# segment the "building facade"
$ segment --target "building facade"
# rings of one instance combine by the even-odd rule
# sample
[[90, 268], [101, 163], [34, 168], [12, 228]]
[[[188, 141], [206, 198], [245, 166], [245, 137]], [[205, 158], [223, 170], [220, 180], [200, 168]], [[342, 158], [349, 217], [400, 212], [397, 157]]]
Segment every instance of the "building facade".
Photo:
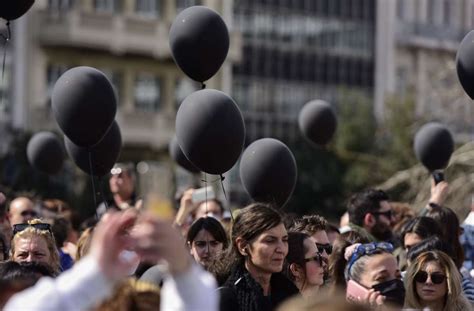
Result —
[[[6, 113], [4, 120], [14, 128], [31, 132], [43, 130], [59, 130], [52, 115], [51, 96], [56, 80], [68, 69], [78, 66], [89, 66], [97, 68], [106, 74], [113, 85], [118, 99], [118, 109], [116, 119], [121, 129], [124, 146], [121, 158], [128, 161], [152, 161], [148, 164], [168, 168], [168, 173], [164, 174], [161, 168], [157, 171], [171, 183], [173, 174], [168, 155], [168, 144], [174, 134], [176, 112], [179, 105], [185, 97], [201, 87], [186, 77], [174, 63], [169, 46], [169, 29], [177, 14], [185, 8], [194, 5], [205, 5], [219, 12], [230, 29], [230, 49], [227, 59], [216, 76], [206, 83], [208, 88], [218, 89], [230, 94], [232, 86], [232, 63], [240, 58], [240, 35], [232, 30], [232, 1], [196, 0], [39, 0], [25, 16], [12, 22], [13, 38], [9, 56], [14, 58], [6, 73], [12, 73], [12, 91], [9, 95], [9, 104], [3, 108]], [[158, 170], [144, 170], [150, 172]]]
[[387, 97], [395, 95], [402, 99], [406, 96], [412, 96], [416, 104], [416, 118], [422, 122], [426, 121], [439, 121], [447, 125], [455, 135], [455, 139], [460, 143], [472, 140], [473, 136], [474, 113], [472, 102], [464, 92], [457, 78], [455, 59], [460, 42], [467, 33], [474, 28], [474, 0], [379, 0], [377, 14], [377, 51], [374, 110], [380, 121], [386, 116], [385, 104]]

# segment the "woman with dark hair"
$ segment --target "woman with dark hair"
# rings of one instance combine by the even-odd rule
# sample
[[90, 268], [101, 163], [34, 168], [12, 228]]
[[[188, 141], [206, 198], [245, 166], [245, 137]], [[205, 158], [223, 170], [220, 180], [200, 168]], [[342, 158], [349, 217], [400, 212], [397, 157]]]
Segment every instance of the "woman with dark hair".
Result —
[[197, 263], [198, 263], [207, 269], [210, 263], [220, 252], [228, 246], [228, 241], [226, 233], [219, 221], [212, 217], [201, 217], [192, 224], [188, 231], [186, 240], [191, 254]]
[[298, 288], [281, 273], [285, 258], [288, 252], [288, 235], [280, 213], [268, 205], [257, 203], [242, 209], [234, 221], [231, 238], [231, 246], [223, 256], [226, 261], [223, 266], [231, 270], [230, 275], [220, 291], [221, 296], [220, 305], [221, 310], [255, 311], [268, 310], [273, 310], [282, 302], [289, 297], [298, 293]]
[[416, 245], [424, 239], [431, 237], [438, 236], [442, 236], [442, 230], [436, 220], [432, 219], [434, 218], [420, 216], [422, 217], [416, 217], [408, 221], [403, 228], [402, 231], [400, 240], [402, 245], [405, 249], [408, 252], [412, 246]]
[[284, 271], [286, 275], [296, 286], [304, 298], [308, 298], [317, 293], [319, 289], [324, 283], [325, 267], [328, 265], [326, 261], [319, 252], [314, 239], [308, 235], [300, 232], [290, 232], [288, 235], [288, 254], [286, 258], [286, 262]]
[[[442, 234], [440, 237], [444, 239], [444, 241], [452, 246], [453, 254], [452, 259], [460, 272], [464, 261], [464, 251], [460, 241], [461, 229], [458, 217], [450, 208], [431, 203], [430, 204], [431, 209], [430, 209], [426, 216], [432, 218], [439, 223], [442, 230]], [[468, 273], [464, 274], [461, 274], [462, 278], [462, 288], [465, 295], [470, 302], [474, 302], [474, 284], [471, 279], [470, 275]]]
[[8, 247], [5, 236], [0, 232], [0, 262], [4, 261], [8, 259]]
[[429, 251], [421, 254], [417, 259], [409, 268], [405, 277], [406, 293], [405, 308], [412, 308], [421, 309], [428, 308], [434, 311], [456, 311], [473, 310], [467, 299], [463, 295], [461, 287], [461, 276], [453, 261], [444, 252], [434, 251]]
[[459, 270], [464, 262], [464, 252], [459, 240], [461, 229], [458, 217], [450, 208], [445, 207], [430, 203], [431, 208], [430, 211], [425, 215], [435, 220], [440, 226], [443, 234], [439, 236], [447, 242], [451, 244], [453, 248], [455, 257], [452, 258]]

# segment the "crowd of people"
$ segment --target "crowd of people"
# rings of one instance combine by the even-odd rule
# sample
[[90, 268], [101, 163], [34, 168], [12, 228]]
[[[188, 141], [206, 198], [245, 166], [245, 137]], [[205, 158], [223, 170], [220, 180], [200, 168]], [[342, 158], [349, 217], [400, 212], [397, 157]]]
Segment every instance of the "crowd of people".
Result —
[[95, 219], [79, 223], [73, 210], [62, 200], [36, 200], [21, 196], [8, 198], [0, 194], [0, 307], [5, 310], [235, 310], [243, 311], [286, 310], [472, 310], [474, 301], [474, 284], [472, 280], [472, 224], [468, 217], [463, 225], [454, 211], [444, 205], [449, 186], [447, 182], [433, 183], [430, 198], [423, 210], [415, 213], [407, 204], [392, 202], [384, 190], [370, 189], [354, 194], [348, 199], [347, 212], [336, 226], [317, 214], [299, 216], [287, 214], [266, 203], [255, 203], [229, 213], [217, 198], [198, 203], [193, 200], [193, 188], [184, 191], [180, 197], [174, 219], [163, 219], [147, 211], [135, 193], [133, 167], [122, 165], [114, 168], [109, 181], [113, 199], [99, 205]]

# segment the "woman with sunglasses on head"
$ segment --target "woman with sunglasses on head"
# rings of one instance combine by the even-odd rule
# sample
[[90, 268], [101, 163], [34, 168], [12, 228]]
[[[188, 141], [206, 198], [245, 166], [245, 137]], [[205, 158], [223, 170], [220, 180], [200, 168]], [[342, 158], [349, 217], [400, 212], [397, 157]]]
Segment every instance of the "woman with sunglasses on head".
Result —
[[374, 242], [365, 244], [354, 244], [346, 248], [345, 252], [345, 256], [347, 263], [345, 270], [345, 276], [347, 283], [346, 296], [348, 299], [357, 303], [367, 304], [372, 307], [379, 308], [383, 306], [389, 309], [393, 307], [397, 308], [402, 306], [404, 302], [405, 291], [403, 282], [401, 280], [401, 274], [396, 259], [392, 254], [393, 250], [392, 244], [384, 242]]
[[313, 238], [303, 233], [297, 232], [290, 232], [288, 235], [288, 254], [286, 258], [286, 262], [284, 271], [286, 275], [296, 285], [304, 299], [309, 298], [318, 292], [319, 288], [324, 284], [325, 267], [328, 265], [326, 261], [319, 252]]
[[428, 251], [418, 256], [416, 260], [409, 268], [405, 277], [406, 293], [405, 308], [412, 308], [421, 309], [428, 308], [433, 311], [457, 311], [472, 310], [472, 307], [462, 293], [461, 284], [461, 276], [453, 261], [444, 252], [434, 251]]
[[273, 310], [282, 302], [289, 297], [298, 293], [298, 288], [281, 273], [283, 268], [285, 258], [288, 252], [288, 235], [281, 214], [273, 208], [265, 204], [255, 203], [241, 210], [233, 223], [231, 238], [231, 247], [215, 262], [221, 262], [224, 274], [230, 270], [230, 275], [224, 285], [218, 290], [221, 296], [220, 305], [220, 310], [231, 311], [252, 311]]
[[57, 275], [61, 272], [60, 265], [59, 253], [49, 224], [43, 222], [39, 219], [34, 219], [25, 224], [17, 224], [13, 226], [13, 236], [10, 253], [11, 253], [11, 260], [17, 262], [38, 262], [48, 264]]

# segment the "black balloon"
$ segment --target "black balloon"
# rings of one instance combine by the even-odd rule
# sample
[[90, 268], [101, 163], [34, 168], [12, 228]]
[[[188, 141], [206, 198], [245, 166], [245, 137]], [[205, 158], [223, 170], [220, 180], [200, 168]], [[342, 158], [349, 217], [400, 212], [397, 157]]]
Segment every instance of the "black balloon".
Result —
[[171, 26], [169, 37], [170, 46], [174, 60], [184, 73], [192, 79], [196, 81], [203, 82], [212, 77], [219, 69], [223, 63], [227, 55], [229, 48], [229, 35], [228, 30], [224, 22], [217, 12], [203, 6], [193, 6], [184, 10], [178, 14]]
[[336, 131], [337, 123], [336, 116], [331, 106], [327, 102], [320, 100], [313, 100], [304, 105], [299, 114], [298, 122], [300, 130], [307, 139], [319, 145], [326, 145], [331, 139]]
[[177, 113], [176, 122], [176, 136], [180, 147], [186, 157], [191, 163], [202, 171], [211, 174], [222, 174], [232, 168], [238, 159], [243, 149], [245, 138], [245, 127], [243, 118], [241, 113], [235, 102], [227, 95], [220, 91], [209, 89], [205, 89], [190, 94], [181, 104]]
[[59, 126], [67, 137], [78, 146], [83, 147], [89, 147], [98, 143], [108, 131], [115, 117], [117, 107], [115, 94], [112, 85], [104, 74], [95, 68], [87, 67], [75, 67], [65, 72], [57, 81], [54, 87], [52, 95], [52, 106], [53, 114]]
[[50, 132], [38, 132], [29, 141], [27, 147], [27, 156], [30, 164], [36, 169], [44, 173], [52, 175], [57, 174], [62, 169], [64, 158], [65, 157], [62, 145], [60, 141], [56, 135]]
[[454, 143], [453, 138], [449, 130], [444, 125], [434, 122], [432, 122], [425, 125], [419, 129], [415, 136], [414, 143], [414, 150], [417, 158], [428, 170], [432, 171], [445, 168], [448, 165], [450, 157], [454, 150]]
[[26, 13], [31, 7], [34, 3], [34, 0], [3, 0], [0, 5], [0, 17], [4, 19], [9, 21], [14, 20], [20, 17]]
[[66, 137], [65, 140], [66, 151], [77, 166], [85, 173], [91, 175], [91, 171], [89, 159], [89, 153], [91, 153], [92, 171], [94, 176], [100, 177], [108, 174], [115, 164], [120, 154], [122, 143], [121, 133], [118, 124], [114, 121], [109, 130], [101, 141], [96, 145], [90, 148], [79, 147]]
[[460, 45], [458, 49], [456, 60], [456, 64], [457, 74], [460, 82], [465, 91], [471, 99], [474, 99], [474, 29], [465, 36]]
[[264, 138], [254, 142], [247, 147], [242, 156], [240, 164], [240, 175], [243, 186], [252, 199], [259, 202], [263, 202], [273, 204], [278, 207], [283, 207], [292, 195], [297, 181], [297, 168], [295, 159], [289, 148], [284, 144], [278, 140], [270, 138]]
[[182, 151], [178, 143], [176, 136], [174, 136], [170, 142], [169, 147], [169, 152], [172, 159], [178, 164], [182, 167], [190, 172], [195, 173], [199, 172], [200, 170], [193, 165], [186, 157]]

